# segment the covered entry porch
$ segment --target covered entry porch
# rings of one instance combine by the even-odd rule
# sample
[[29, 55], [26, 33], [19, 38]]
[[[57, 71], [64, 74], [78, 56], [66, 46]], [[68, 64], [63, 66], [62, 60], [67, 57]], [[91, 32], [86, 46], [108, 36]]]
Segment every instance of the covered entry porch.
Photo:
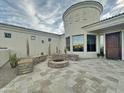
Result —
[[104, 53], [105, 57], [108, 59], [124, 60], [124, 28], [123, 26], [124, 24], [120, 25], [118, 25], [110, 27], [99, 29], [94, 31], [90, 31], [93, 33], [97, 33], [98, 37], [98, 47], [99, 53]]
[[98, 35], [98, 43], [97, 41], [98, 50], [99, 54], [101, 52], [103, 52], [106, 58], [109, 59], [124, 60], [124, 15], [120, 15], [120, 16], [115, 17], [101, 21], [90, 25], [88, 25], [84, 27], [81, 28], [84, 29], [89, 33], [94, 33]]

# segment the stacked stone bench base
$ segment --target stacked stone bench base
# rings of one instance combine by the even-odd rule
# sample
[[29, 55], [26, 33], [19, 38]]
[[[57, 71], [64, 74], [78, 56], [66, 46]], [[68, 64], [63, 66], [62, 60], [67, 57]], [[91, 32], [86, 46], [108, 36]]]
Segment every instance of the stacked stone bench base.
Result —
[[29, 73], [33, 71], [33, 64], [32, 59], [23, 59], [18, 62], [17, 71], [17, 75], [19, 75]]
[[33, 57], [33, 64], [35, 65], [41, 62], [44, 62], [47, 58], [47, 56], [45, 55], [41, 55], [43, 56], [39, 56]]

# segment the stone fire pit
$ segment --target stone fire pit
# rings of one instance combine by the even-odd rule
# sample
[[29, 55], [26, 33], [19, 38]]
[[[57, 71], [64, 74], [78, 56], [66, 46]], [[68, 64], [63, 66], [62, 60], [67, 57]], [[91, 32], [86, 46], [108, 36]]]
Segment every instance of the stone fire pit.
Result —
[[52, 57], [49, 57], [48, 66], [48, 67], [57, 68], [61, 68], [65, 67], [69, 65], [69, 61], [65, 60], [61, 58], [62, 59], [59, 59], [55, 58], [57, 59], [52, 59]]

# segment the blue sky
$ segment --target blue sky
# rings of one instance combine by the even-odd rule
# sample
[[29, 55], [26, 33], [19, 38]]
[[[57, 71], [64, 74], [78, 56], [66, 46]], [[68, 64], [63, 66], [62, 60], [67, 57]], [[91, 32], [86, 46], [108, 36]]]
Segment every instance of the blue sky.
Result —
[[[64, 12], [67, 8], [73, 4], [74, 4], [78, 2], [85, 1], [83, 0], [0, 0], [0, 22], [3, 23], [7, 23], [15, 25], [22, 26], [30, 28], [47, 32], [55, 33], [60, 34], [64, 33], [64, 29], [63, 25], [62, 16]], [[118, 14], [124, 12], [124, 0], [95, 0], [98, 1], [104, 6], [104, 10], [101, 16], [101, 20]]]

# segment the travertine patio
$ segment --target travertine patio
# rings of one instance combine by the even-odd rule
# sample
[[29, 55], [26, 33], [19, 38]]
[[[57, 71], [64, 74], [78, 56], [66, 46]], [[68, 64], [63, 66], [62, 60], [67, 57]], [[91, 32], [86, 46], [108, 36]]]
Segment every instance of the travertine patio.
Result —
[[50, 68], [47, 66], [47, 62], [41, 63], [35, 66], [34, 71], [33, 73], [23, 75], [19, 76], [8, 84], [7, 86], [0, 90], [0, 93], [123, 93], [124, 91], [124, 63], [123, 61], [119, 61], [100, 59], [86, 59], [84, 60], [74, 61], [70, 61], [70, 65], [68, 67], [56, 69]]

